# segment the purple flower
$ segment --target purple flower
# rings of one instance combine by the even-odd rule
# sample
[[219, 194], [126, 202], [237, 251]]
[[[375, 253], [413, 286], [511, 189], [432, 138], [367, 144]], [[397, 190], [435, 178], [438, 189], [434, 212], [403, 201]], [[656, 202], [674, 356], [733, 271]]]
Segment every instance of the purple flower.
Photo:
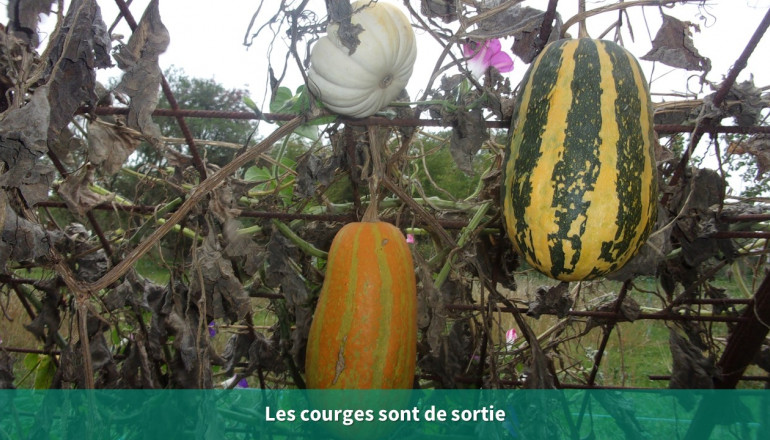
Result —
[[210, 337], [214, 337], [217, 333], [216, 327], [215, 325], [215, 321], [211, 321], [208, 325], [208, 330]]
[[409, 244], [414, 244], [415, 242], [415, 238], [414, 234], [407, 234], [406, 237], [406, 242]]
[[[237, 377], [237, 375], [233, 375], [231, 378], [227, 379], [221, 383], [222, 388], [227, 389], [231, 386], [233, 382]], [[246, 378], [243, 378], [238, 381], [234, 387], [235, 388], [247, 388], [249, 387]]]
[[468, 70], [473, 74], [475, 78], [479, 78], [485, 74], [486, 70], [490, 67], [495, 67], [499, 72], [503, 73], [512, 71], [514, 66], [512, 58], [505, 52], [501, 50], [501, 43], [497, 38], [479, 43], [473, 41], [463, 44], [463, 53], [467, 60]]

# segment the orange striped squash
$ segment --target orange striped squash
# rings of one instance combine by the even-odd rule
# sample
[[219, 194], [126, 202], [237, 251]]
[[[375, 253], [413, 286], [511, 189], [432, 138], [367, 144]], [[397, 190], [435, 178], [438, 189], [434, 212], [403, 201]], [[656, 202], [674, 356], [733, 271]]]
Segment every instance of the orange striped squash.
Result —
[[378, 222], [358, 222], [347, 224], [336, 235], [329, 251], [325, 278], [309, 334], [305, 367], [307, 388], [327, 389], [397, 389], [412, 388], [415, 371], [417, 334], [416, 325], [416, 282], [412, 257], [404, 235], [393, 224]]

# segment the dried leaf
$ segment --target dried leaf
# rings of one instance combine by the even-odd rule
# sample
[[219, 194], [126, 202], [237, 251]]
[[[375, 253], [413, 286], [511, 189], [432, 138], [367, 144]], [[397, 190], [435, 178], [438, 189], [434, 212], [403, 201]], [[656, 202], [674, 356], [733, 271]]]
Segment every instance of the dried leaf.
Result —
[[554, 314], [561, 318], [565, 317], [571, 308], [573, 303], [569, 290], [569, 283], [562, 282], [557, 285], [547, 288], [543, 287], [539, 287], [536, 292], [536, 296], [534, 300], [530, 302], [527, 315], [538, 318], [543, 314]]
[[[484, 18], [478, 22], [478, 28], [468, 33], [470, 38], [476, 40], [486, 40], [508, 36], [513, 36], [515, 40], [511, 51], [526, 63], [530, 63], [543, 48], [545, 44], [538, 44], [536, 40], [539, 36], [541, 26], [545, 17], [545, 12], [537, 9], [522, 5], [517, 2], [511, 2], [509, 7], [497, 10], [499, 2], [490, 2], [487, 6], [480, 8], [480, 14], [485, 14]], [[561, 28], [561, 21], [557, 13], [555, 23], [549, 36], [548, 42], [558, 39]], [[494, 9], [498, 12], [489, 15]]]
[[41, 14], [50, 14], [52, 5], [56, 0], [11, 0], [8, 4], [7, 9], [9, 21], [8, 25], [8, 29], [12, 31], [15, 36], [23, 41], [31, 47], [36, 48], [39, 46], [40, 40], [37, 30]]
[[95, 119], [88, 124], [88, 157], [90, 162], [105, 175], [113, 175], [119, 171], [128, 158], [140, 144], [140, 140], [136, 138], [132, 131], [123, 126], [110, 124]]
[[338, 24], [337, 35], [342, 45], [346, 47], [351, 55], [355, 52], [360, 42], [358, 35], [365, 30], [360, 24], [353, 25], [351, 21], [351, 17], [355, 12], [352, 8], [350, 3], [346, 0], [326, 0], [326, 4], [329, 16], [329, 22]]
[[111, 67], [111, 60], [109, 56], [111, 41], [101, 15], [100, 9], [95, 0], [75, 0], [70, 5], [62, 27], [63, 32], [59, 33], [56, 39], [51, 42], [45, 74], [48, 78], [49, 92], [49, 100], [51, 107], [49, 131], [49, 139], [57, 138], [61, 130], [66, 127], [77, 110], [84, 104], [95, 105], [98, 100], [95, 90], [96, 84], [95, 68]]
[[90, 187], [94, 181], [94, 170], [93, 166], [88, 165], [83, 167], [77, 172], [69, 175], [60, 185], [57, 192], [67, 205], [70, 211], [82, 217], [95, 206], [111, 200], [113, 196], [107, 196], [94, 192]]
[[710, 71], [711, 64], [709, 59], [700, 55], [692, 40], [690, 29], [692, 27], [699, 31], [698, 26], [688, 22], [683, 22], [671, 16], [663, 14], [663, 23], [652, 43], [652, 50], [640, 58], [649, 61], [657, 61], [673, 67], [706, 72]]
[[150, 311], [150, 307], [147, 298], [152, 288], [162, 290], [162, 287], [154, 284], [147, 280], [142, 278], [132, 269], [127, 272], [122, 283], [113, 289], [104, 297], [103, 302], [107, 310], [112, 312], [129, 304], [137, 308], [142, 308]]
[[85, 151], [85, 143], [82, 138], [74, 135], [68, 126], [61, 130], [58, 137], [49, 139], [48, 147], [64, 165], [68, 165], [75, 168], [79, 165], [74, 158], [72, 153], [76, 151]]
[[732, 103], [737, 102], [737, 104], [727, 105], [727, 114], [735, 118], [736, 125], [747, 127], [758, 124], [765, 108], [770, 107], [770, 99], [767, 95], [763, 95], [763, 89], [756, 87], [753, 78], [733, 85], [730, 89], [725, 98], [725, 102]]
[[455, 0], [421, 0], [421, 14], [429, 18], [441, 18], [446, 24], [457, 20], [457, 12]]
[[49, 235], [39, 224], [31, 222], [17, 215], [11, 207], [6, 205], [6, 217], [2, 232], [2, 241], [0, 244], [0, 267], [4, 268], [8, 258], [18, 262], [32, 262], [40, 258], [46, 257], [49, 253], [52, 245], [52, 240]]
[[240, 215], [241, 211], [237, 204], [238, 196], [233, 192], [232, 181], [228, 179], [225, 184], [221, 185], [212, 191], [208, 206], [209, 210], [213, 213], [220, 222], [227, 222]]
[[159, 142], [161, 134], [158, 125], [153, 122], [151, 116], [158, 103], [159, 97], [158, 93], [162, 76], [162, 72], [158, 64], [159, 55], [165, 52], [170, 40], [168, 31], [161, 21], [158, 5], [158, 0], [153, 0], [147, 7], [137, 27], [126, 45], [119, 48], [115, 55], [115, 59], [120, 69], [124, 71], [121, 81], [116, 88], [116, 92], [127, 94], [131, 98], [127, 120], [128, 126]]
[[267, 266], [265, 282], [268, 287], [279, 287], [286, 300], [288, 308], [291, 310], [298, 306], [306, 304], [309, 298], [309, 293], [303, 277], [300, 272], [298, 262], [300, 257], [300, 253], [295, 245], [290, 242], [279, 232], [274, 232], [267, 246]]
[[48, 86], [42, 86], [36, 89], [29, 102], [20, 108], [11, 110], [0, 123], [0, 159], [10, 168], [19, 163], [23, 167], [27, 167], [48, 151], [47, 142], [47, 134], [51, 110], [48, 99]]
[[486, 127], [483, 113], [481, 108], [476, 107], [468, 111], [460, 111], [453, 113], [452, 128], [452, 134], [450, 140], [450, 152], [458, 168], [469, 175], [473, 174], [472, 161], [484, 142], [490, 137]]
[[[711, 258], [721, 254], [729, 258], [733, 256], [735, 251], [731, 240], [714, 240], [709, 236], [717, 231], [726, 230], [727, 225], [718, 220], [716, 211], [724, 197], [726, 185], [722, 177], [717, 171], [708, 169], [697, 169], [693, 176], [688, 176], [671, 198], [669, 206], [670, 211], [683, 213], [676, 222], [676, 226], [672, 231], [672, 239], [680, 243], [682, 249], [681, 260], [688, 270]], [[672, 274], [682, 274], [684, 273], [673, 269]]]
[[260, 266], [264, 260], [264, 249], [252, 240], [250, 236], [239, 232], [240, 224], [237, 220], [228, 220], [223, 229], [223, 235], [225, 246], [223, 253], [227, 258], [239, 263], [247, 276], [252, 276], [259, 270]]
[[[531, 63], [542, 50], [544, 46], [539, 40], [539, 36], [545, 12], [529, 7], [521, 7], [516, 18], [519, 22], [517, 28], [510, 33], [514, 38], [514, 42], [511, 48], [513, 54], [517, 56], [526, 63]], [[561, 32], [562, 22], [558, 12], [553, 22], [551, 32], [546, 42], [546, 44], [558, 39]]]
[[715, 362], [712, 356], [706, 357], [689, 339], [679, 335], [675, 329], [671, 328], [670, 333], [669, 342], [672, 355], [672, 371], [671, 380], [669, 384], [669, 389], [710, 389], [715, 385], [713, 380], [718, 374]]
[[[619, 310], [617, 319], [613, 318], [590, 317], [586, 324], [586, 331], [598, 326], [607, 324], [613, 322], [633, 322], [638, 318], [641, 312], [640, 305], [630, 296], [625, 296]], [[618, 297], [612, 293], [601, 297], [594, 303], [589, 305], [588, 309], [593, 311], [606, 312], [614, 312]]]
[[295, 194], [300, 197], [305, 198], [314, 197], [317, 186], [323, 188], [328, 186], [331, 182], [337, 169], [340, 165], [341, 156], [336, 155], [325, 159], [315, 154], [309, 154], [302, 159], [297, 165], [297, 174], [295, 188]]
[[51, 165], [39, 161], [35, 161], [27, 166], [16, 165], [4, 174], [0, 176], [0, 186], [7, 188], [17, 188], [19, 191], [27, 206], [33, 207], [41, 201], [48, 200], [50, 187], [54, 181], [56, 171]]
[[191, 277], [190, 290], [195, 297], [205, 292], [207, 311], [207, 318], [216, 319], [226, 317], [234, 322], [243, 319], [248, 311], [248, 298], [244, 291], [241, 283], [234, 273], [232, 262], [224, 257], [215, 233], [207, 236], [202, 246], [196, 250], [193, 262], [194, 273]]
[[448, 335], [440, 336], [440, 342], [436, 350], [433, 350], [418, 360], [419, 367], [425, 372], [439, 377], [443, 388], [456, 388], [457, 386], [455, 378], [463, 373], [471, 358], [475, 345], [472, 336], [470, 320], [458, 320], [453, 323]]
[[174, 337], [173, 345], [177, 352], [180, 356], [185, 370], [189, 372], [193, 370], [198, 363], [198, 353], [195, 334], [195, 329], [198, 322], [191, 319], [187, 319], [177, 310], [173, 310], [166, 318], [165, 323]]
[[25, 328], [43, 342], [46, 349], [52, 348], [56, 342], [56, 336], [61, 320], [58, 306], [61, 301], [61, 295], [59, 290], [49, 285], [43, 285], [44, 296], [42, 302], [42, 306], [34, 320], [25, 326]]

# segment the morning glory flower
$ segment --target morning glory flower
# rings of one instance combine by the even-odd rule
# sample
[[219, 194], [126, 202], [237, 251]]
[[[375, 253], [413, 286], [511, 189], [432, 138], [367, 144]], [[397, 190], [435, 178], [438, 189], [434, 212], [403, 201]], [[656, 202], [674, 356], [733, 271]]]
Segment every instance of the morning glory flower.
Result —
[[514, 66], [512, 58], [506, 52], [502, 51], [499, 39], [491, 39], [480, 43], [472, 41], [463, 44], [463, 53], [467, 60], [468, 69], [476, 79], [484, 75], [489, 67], [495, 67], [499, 72], [503, 73], [512, 71]]
[[217, 331], [215, 321], [211, 321], [208, 325], [208, 330], [210, 337], [214, 337], [217, 333]]
[[[225, 380], [226, 381], [221, 382], [221, 386], [225, 389], [228, 389], [231, 385], [233, 381], [237, 378], [237, 375], [235, 375], [230, 378]], [[234, 388], [248, 388], [248, 383], [246, 379], [247, 378], [242, 378], [242, 379], [238, 381]]]
[[506, 333], [506, 341], [507, 345], [509, 348], [513, 346], [514, 342], [516, 341], [518, 337], [517, 332], [515, 328], [510, 328]]
[[414, 234], [407, 234], [406, 237], [406, 242], [409, 244], [414, 244], [415, 242], [415, 238]]

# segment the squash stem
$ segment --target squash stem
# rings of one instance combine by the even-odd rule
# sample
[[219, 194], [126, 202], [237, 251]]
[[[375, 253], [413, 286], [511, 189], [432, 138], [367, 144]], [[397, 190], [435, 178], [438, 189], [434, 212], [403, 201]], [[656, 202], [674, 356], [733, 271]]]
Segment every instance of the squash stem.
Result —
[[[472, 232], [477, 229], [487, 211], [491, 205], [491, 202], [487, 201], [479, 208], [467, 226], [462, 231], [458, 241], [458, 247], [461, 248], [466, 244]], [[450, 254], [441, 270], [437, 276], [434, 284], [437, 291], [441, 287], [446, 280], [448, 276], [454, 261], [454, 253], [450, 253]]]
[[271, 219], [274, 226], [285, 236], [296, 245], [304, 252], [309, 255], [324, 259], [327, 259], [328, 253], [318, 249], [300, 237], [285, 224], [276, 219]]

